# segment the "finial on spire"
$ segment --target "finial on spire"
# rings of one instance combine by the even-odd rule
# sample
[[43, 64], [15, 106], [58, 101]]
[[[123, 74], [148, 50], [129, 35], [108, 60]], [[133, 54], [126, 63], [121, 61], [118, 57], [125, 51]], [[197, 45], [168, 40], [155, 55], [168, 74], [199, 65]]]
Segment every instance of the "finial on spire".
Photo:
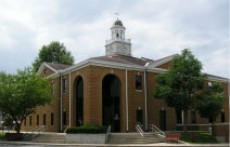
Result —
[[121, 15], [117, 12], [113, 13], [117, 16], [117, 20], [118, 20], [118, 16]]

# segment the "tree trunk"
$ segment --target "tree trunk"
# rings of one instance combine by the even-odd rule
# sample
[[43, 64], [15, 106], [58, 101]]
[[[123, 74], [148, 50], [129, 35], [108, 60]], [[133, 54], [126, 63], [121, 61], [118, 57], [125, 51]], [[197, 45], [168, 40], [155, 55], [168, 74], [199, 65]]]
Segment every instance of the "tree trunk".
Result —
[[17, 119], [14, 119], [15, 123], [15, 127], [17, 127], [15, 129], [17, 133], [20, 133], [21, 126], [21, 122], [19, 123]]
[[21, 123], [16, 123], [16, 132], [19, 133], [20, 133], [21, 125]]
[[187, 130], [187, 124], [188, 114], [188, 110], [182, 110], [185, 112], [183, 113], [184, 117], [183, 130], [185, 133]]
[[216, 136], [216, 128], [214, 124], [215, 123], [214, 120], [211, 124], [211, 130], [212, 136]]

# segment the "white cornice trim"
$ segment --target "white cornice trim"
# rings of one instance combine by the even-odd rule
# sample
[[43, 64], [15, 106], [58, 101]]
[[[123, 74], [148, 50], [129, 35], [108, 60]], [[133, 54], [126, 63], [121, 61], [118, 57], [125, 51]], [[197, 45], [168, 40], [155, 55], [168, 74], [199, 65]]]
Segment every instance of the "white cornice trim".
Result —
[[229, 83], [230, 81], [228, 78], [225, 78], [213, 75], [209, 74], [206, 73], [208, 80], [213, 81], [220, 82]]
[[153, 61], [155, 62], [148, 66], [155, 67], [156, 67], [166, 63], [172, 60], [173, 60], [173, 57], [174, 59], [177, 55], [178, 54], [173, 54], [175, 55], [168, 56], [155, 61]]
[[[98, 66], [103, 67], [121, 69], [126, 70], [140, 70], [145, 71], [145, 70], [149, 72], [158, 73], [164, 73], [168, 70], [167, 69], [157, 68], [150, 65], [145, 67], [146, 66], [140, 66], [136, 65], [126, 64], [111, 62], [98, 60], [92, 59], [87, 59], [77, 64], [63, 70], [56, 71], [55, 73], [49, 76], [49, 78], [53, 78], [57, 77], [61, 75], [65, 75], [69, 73], [83, 68], [91, 65], [94, 66]], [[206, 74], [208, 78], [208, 80], [215, 81], [217, 81], [227, 83], [229, 82], [229, 79], [212, 75], [208, 74]]]
[[105, 61], [103, 61], [92, 59], [87, 59], [89, 60], [85, 60], [77, 64], [65, 69], [61, 71], [60, 70], [52, 75], [49, 76], [49, 78], [52, 78], [57, 77], [61, 75], [65, 75], [76, 70], [78, 70], [85, 67], [92, 65], [92, 66], [96, 66], [112, 68], [120, 69], [137, 70], [145, 70], [150, 72], [163, 73], [167, 70], [159, 68], [157, 68], [147, 67], [134, 65], [128, 64], [117, 63]]

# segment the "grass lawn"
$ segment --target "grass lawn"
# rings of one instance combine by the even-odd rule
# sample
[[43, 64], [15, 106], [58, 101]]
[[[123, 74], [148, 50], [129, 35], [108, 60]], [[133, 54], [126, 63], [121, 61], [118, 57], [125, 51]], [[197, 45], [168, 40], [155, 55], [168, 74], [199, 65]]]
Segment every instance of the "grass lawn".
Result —
[[0, 140], [6, 139], [5, 138], [5, 133], [1, 132], [0, 133]]
[[214, 138], [210, 132], [184, 132], [182, 133], [181, 134], [181, 140], [191, 143], [202, 143], [200, 144], [205, 143], [203, 144], [208, 143], [218, 143], [218, 141]]

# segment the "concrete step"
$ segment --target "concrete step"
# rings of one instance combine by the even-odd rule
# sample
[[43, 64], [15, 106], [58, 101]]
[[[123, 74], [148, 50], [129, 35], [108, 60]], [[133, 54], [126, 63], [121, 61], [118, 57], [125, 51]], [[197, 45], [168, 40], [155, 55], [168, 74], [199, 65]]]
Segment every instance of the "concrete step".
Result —
[[64, 143], [65, 141], [65, 134], [61, 133], [50, 133], [46, 134], [44, 133], [37, 136], [37, 137], [32, 140], [32, 142], [45, 143]]
[[107, 143], [110, 144], [144, 144], [157, 143], [164, 142], [164, 138], [162, 138], [152, 135], [144, 135], [143, 137], [136, 133], [111, 133], [113, 134], [109, 134], [108, 141]]

